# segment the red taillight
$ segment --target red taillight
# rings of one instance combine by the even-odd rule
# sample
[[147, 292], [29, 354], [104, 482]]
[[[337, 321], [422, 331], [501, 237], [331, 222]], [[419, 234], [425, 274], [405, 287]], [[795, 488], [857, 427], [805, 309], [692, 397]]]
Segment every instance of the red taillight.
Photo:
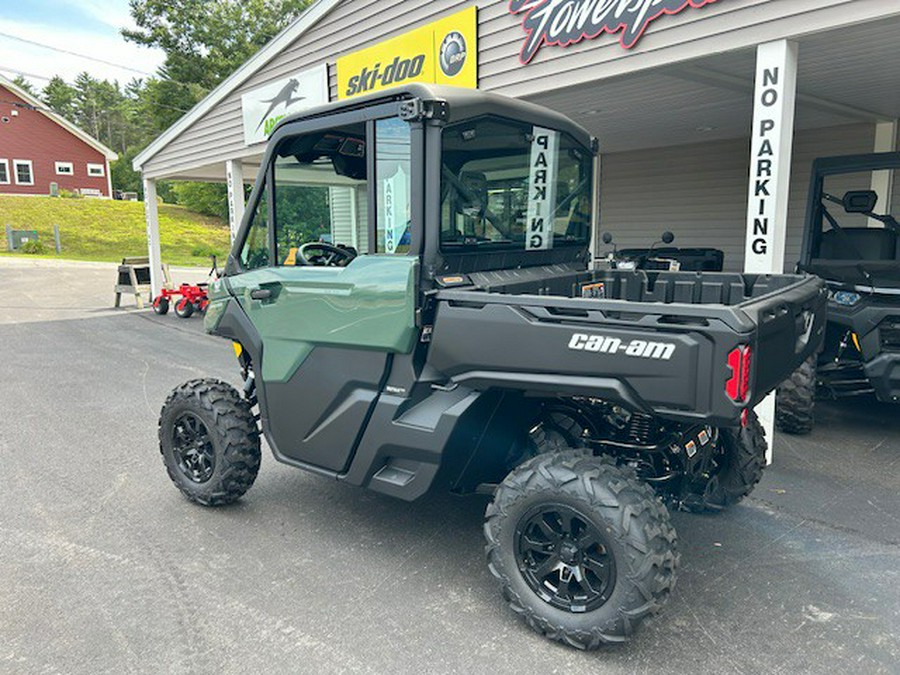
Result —
[[749, 392], [750, 380], [751, 348], [748, 346], [740, 346], [731, 351], [728, 356], [728, 366], [731, 371], [731, 376], [726, 383], [726, 393], [732, 400], [738, 403], [742, 403], [747, 400]]
[[748, 346], [743, 349], [743, 354], [739, 394], [741, 402], [746, 402], [748, 398], [750, 382], [751, 348]]

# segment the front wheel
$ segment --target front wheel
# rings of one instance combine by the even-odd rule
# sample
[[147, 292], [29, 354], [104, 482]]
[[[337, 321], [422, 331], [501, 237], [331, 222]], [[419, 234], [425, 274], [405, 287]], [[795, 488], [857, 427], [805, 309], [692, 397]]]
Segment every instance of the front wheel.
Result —
[[219, 380], [205, 379], [191, 381], [175, 389], [168, 397], [161, 411], [158, 430], [161, 454], [169, 476], [175, 485], [189, 500], [205, 506], [219, 506], [235, 502], [253, 485], [259, 469], [261, 458], [259, 431], [250, 405], [235, 388]]
[[797, 435], [803, 435], [811, 432], [814, 425], [814, 414], [817, 379], [816, 375], [817, 357], [814, 355], [808, 359], [784, 382], [779, 386], [776, 396], [776, 424], [781, 432]]
[[175, 312], [178, 317], [186, 319], [191, 317], [194, 312], [194, 304], [185, 298], [176, 303]]
[[168, 298], [164, 296], [158, 296], [153, 302], [153, 309], [156, 314], [161, 315], [165, 315], [168, 313], [170, 306]]
[[503, 595], [516, 613], [520, 614], [533, 629], [547, 637], [581, 649], [595, 649], [604, 644], [622, 642], [629, 638], [643, 619], [662, 608], [675, 585], [678, 560], [677, 537], [665, 506], [649, 486], [639, 481], [632, 470], [617, 466], [612, 458], [591, 456], [576, 450], [534, 457], [512, 471], [498, 488], [486, 512], [485, 530], [489, 568], [501, 584]]

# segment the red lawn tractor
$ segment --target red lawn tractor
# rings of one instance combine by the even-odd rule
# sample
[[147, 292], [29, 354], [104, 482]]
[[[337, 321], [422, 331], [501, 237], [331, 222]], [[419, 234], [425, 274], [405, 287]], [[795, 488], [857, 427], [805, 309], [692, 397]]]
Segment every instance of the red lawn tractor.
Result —
[[[182, 284], [177, 288], [163, 288], [160, 294], [153, 300], [153, 310], [160, 315], [166, 315], [173, 303], [176, 315], [181, 318], [190, 318], [195, 312], [200, 313], [205, 312], [209, 303], [207, 291], [209, 283], [201, 283], [197, 284]], [[219, 275], [215, 256], [211, 256], [212, 264], [209, 276], [213, 279], [217, 279]]]

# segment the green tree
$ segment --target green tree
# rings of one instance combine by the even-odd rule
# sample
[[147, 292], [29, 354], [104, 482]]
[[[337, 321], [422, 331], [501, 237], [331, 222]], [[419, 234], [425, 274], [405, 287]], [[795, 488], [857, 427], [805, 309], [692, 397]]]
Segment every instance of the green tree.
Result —
[[164, 67], [160, 77], [149, 78], [145, 80], [134, 80], [126, 86], [125, 95], [132, 103], [132, 116], [131, 123], [144, 146], [179, 120], [203, 94], [197, 85], [186, 85], [166, 78]]
[[234, 71], [307, 8], [312, 0], [219, 0], [213, 3], [206, 0], [129, 0], [130, 12], [138, 28], [134, 30], [125, 29], [121, 32], [127, 39], [143, 45], [158, 47], [166, 52], [165, 73], [168, 78], [186, 85], [199, 85], [205, 93], [213, 88]]
[[279, 249], [298, 247], [304, 243], [318, 241], [321, 236], [331, 231], [331, 219], [329, 205], [329, 190], [325, 187], [299, 186], [283, 186], [275, 191], [275, 209], [278, 216], [279, 225], [278, 229]]
[[[143, 147], [177, 121], [181, 116], [294, 20], [311, 4], [311, 0], [143, 0], [129, 0], [130, 12], [138, 29], [121, 31], [125, 38], [142, 45], [161, 48], [167, 57], [157, 77], [133, 83], [126, 87], [125, 94], [131, 105], [130, 125], [135, 129]], [[194, 211], [228, 219], [227, 192], [224, 185], [188, 182], [176, 182], [169, 185], [158, 184], [159, 194], [171, 195], [180, 204]], [[140, 179], [122, 159], [113, 170], [114, 183], [119, 175], [123, 186], [140, 183]]]
[[119, 154], [119, 159], [111, 163], [111, 176], [114, 189], [126, 191], [140, 191], [141, 183], [140, 176], [130, 165], [136, 153], [158, 134], [158, 129], [143, 122], [148, 116], [147, 87], [140, 79], [131, 81], [123, 91], [117, 82], [98, 80], [85, 72], [78, 75], [74, 84], [69, 84], [58, 76], [51, 79], [41, 93], [40, 98], [53, 110], [80, 127]]
[[123, 104], [125, 99], [117, 82], [97, 80], [84, 71], [77, 76], [74, 85], [76, 96], [74, 104], [79, 126], [106, 145], [124, 150], [127, 146], [127, 132], [125, 128]]
[[133, 169], [132, 163], [135, 157], [138, 153], [138, 146], [132, 146], [124, 152], [120, 153], [118, 159], [110, 163], [111, 178], [114, 189], [129, 192], [136, 192], [142, 195], [143, 190], [141, 174]]
[[34, 87], [31, 82], [26, 79], [21, 75], [16, 75], [12, 81], [16, 86], [25, 91], [33, 96], [38, 95]]
[[74, 122], [77, 115], [75, 102], [78, 94], [74, 87], [65, 82], [60, 76], [54, 76], [44, 88], [41, 94], [41, 98], [51, 109], [65, 118]]
[[172, 183], [172, 190], [177, 203], [195, 212], [220, 218], [227, 221], [229, 217], [229, 212], [227, 198], [227, 189], [225, 184], [193, 182], [179, 182]]

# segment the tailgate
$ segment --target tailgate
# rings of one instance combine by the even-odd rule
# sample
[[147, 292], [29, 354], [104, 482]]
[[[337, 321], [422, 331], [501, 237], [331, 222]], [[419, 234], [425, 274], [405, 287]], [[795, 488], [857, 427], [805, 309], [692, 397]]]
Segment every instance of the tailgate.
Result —
[[752, 355], [751, 400], [754, 405], [776, 388], [811, 355], [817, 352], [824, 338], [827, 306], [827, 294], [824, 282], [817, 277], [807, 276], [798, 279], [795, 284], [744, 302], [739, 307], [758, 327]]

